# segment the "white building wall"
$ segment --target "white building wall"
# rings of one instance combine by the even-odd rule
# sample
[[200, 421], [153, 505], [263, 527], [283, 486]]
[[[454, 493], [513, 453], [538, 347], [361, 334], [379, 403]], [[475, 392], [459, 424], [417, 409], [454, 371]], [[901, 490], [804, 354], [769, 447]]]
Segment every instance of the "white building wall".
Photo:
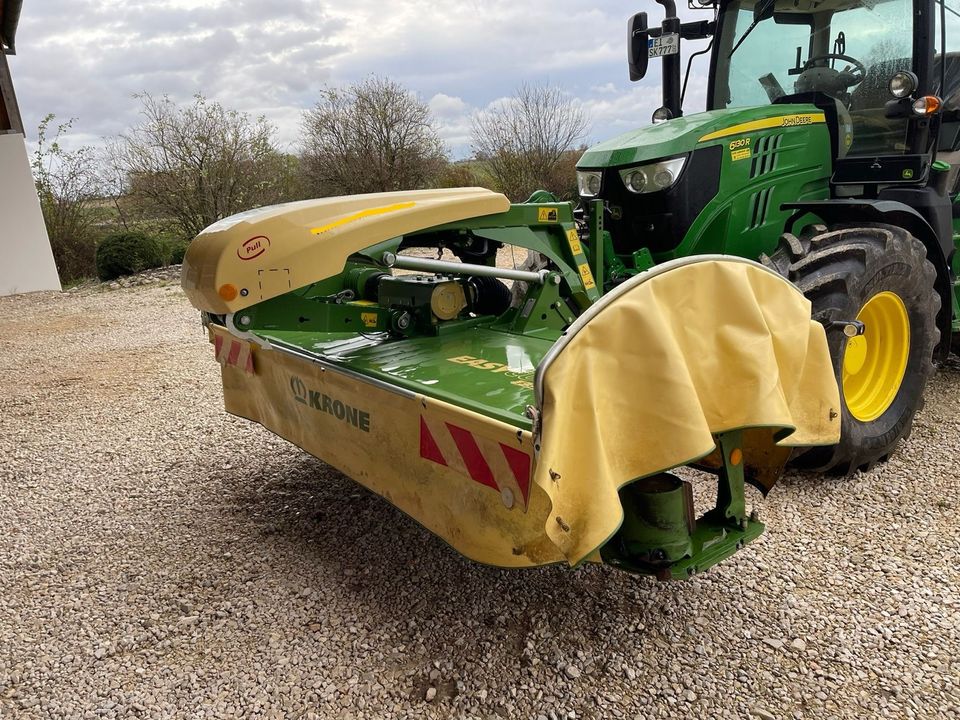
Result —
[[0, 134], [0, 296], [42, 290], [62, 290], [43, 219], [27, 154], [23, 135], [16, 133]]

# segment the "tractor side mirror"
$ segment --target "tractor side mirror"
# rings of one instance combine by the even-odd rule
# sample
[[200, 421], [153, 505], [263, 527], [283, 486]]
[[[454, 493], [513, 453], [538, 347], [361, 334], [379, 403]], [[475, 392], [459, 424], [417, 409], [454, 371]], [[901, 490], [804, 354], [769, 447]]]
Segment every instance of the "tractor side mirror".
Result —
[[643, 12], [638, 12], [628, 20], [628, 56], [629, 76], [631, 81], [638, 81], [645, 76], [648, 64], [648, 35], [647, 14]]

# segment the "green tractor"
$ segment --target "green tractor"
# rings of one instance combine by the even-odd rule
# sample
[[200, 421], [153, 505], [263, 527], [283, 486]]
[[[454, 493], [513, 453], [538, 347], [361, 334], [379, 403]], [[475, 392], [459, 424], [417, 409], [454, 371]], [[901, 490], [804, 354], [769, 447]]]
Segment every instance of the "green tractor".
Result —
[[[924, 0], [705, 0], [714, 19], [681, 24], [671, 0], [658, 0], [666, 9], [661, 28], [650, 29], [642, 12], [629, 22], [629, 60], [632, 79], [643, 78], [650, 56], [663, 58], [663, 100], [652, 125], [591, 148], [578, 163], [579, 207], [540, 191], [523, 204], [482, 188], [396, 192], [312, 200], [258, 209], [220, 220], [195, 238], [185, 256], [182, 285], [204, 320], [221, 369], [227, 411], [263, 425], [354, 478], [476, 561], [504, 567], [601, 562], [663, 578], [686, 578], [735, 553], [765, 529], [747, 503], [746, 482], [767, 493], [789, 462], [845, 474], [885, 459], [909, 430], [937, 354], [946, 355], [958, 313], [954, 291], [952, 194], [957, 179], [948, 155], [957, 147], [960, 124], [950, 102], [958, 83], [954, 54], [944, 52], [949, 7]], [[707, 112], [683, 116], [679, 48], [683, 39], [710, 39], [711, 67]], [[680, 466], [692, 466], [716, 475], [715, 504], [702, 508]]]
[[[581, 196], [602, 202], [604, 226], [611, 236], [615, 261], [603, 281], [616, 283], [622, 275], [674, 258], [706, 253], [727, 253], [760, 260], [798, 286], [813, 304], [813, 316], [824, 325], [842, 394], [841, 437], [838, 445], [801, 452], [794, 463], [809, 469], [850, 473], [887, 459], [900, 440], [908, 435], [937, 353], [944, 357], [959, 319], [954, 269], [957, 169], [960, 156], [960, 52], [944, 52], [960, 42], [960, 14], [939, 0], [691, 0], [691, 8], [712, 10], [712, 20], [680, 23], [673, 0], [658, 0], [667, 15], [659, 28], [648, 28], [646, 13], [637, 13], [628, 24], [628, 59], [631, 80], [644, 77], [650, 57], [662, 57], [663, 103], [653, 114], [653, 125], [587, 150], [577, 166]], [[680, 51], [681, 40], [709, 40], [710, 66], [706, 112], [683, 116]]]

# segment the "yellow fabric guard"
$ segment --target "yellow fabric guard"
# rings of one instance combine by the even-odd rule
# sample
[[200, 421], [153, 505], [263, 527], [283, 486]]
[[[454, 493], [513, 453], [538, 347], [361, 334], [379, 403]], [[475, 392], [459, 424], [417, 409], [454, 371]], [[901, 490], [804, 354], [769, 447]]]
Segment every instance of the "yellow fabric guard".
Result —
[[533, 480], [551, 499], [552, 507], [545, 531], [571, 564], [583, 560], [617, 530], [623, 517], [617, 490], [629, 481], [699, 459], [714, 450], [713, 433], [749, 427], [768, 427], [770, 445], [780, 436], [784, 445], [835, 444], [839, 439], [839, 394], [822, 326], [810, 318], [810, 304], [791, 283], [750, 261], [689, 259], [654, 269], [655, 276], [619, 287], [567, 332], [571, 336], [553, 360], [540, 368], [543, 391], [541, 449]]

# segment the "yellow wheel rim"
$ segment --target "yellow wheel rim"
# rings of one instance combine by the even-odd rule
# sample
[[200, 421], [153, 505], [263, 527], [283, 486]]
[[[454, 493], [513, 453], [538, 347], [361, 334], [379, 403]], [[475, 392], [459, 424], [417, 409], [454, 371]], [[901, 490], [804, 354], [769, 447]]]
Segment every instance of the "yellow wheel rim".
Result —
[[903, 381], [907, 364], [910, 340], [909, 318], [903, 300], [893, 292], [884, 291], [870, 298], [861, 309], [856, 319], [864, 324], [864, 334], [847, 340], [843, 358], [842, 385], [846, 406], [854, 418], [863, 422], [875, 420], [887, 410], [893, 402]]

